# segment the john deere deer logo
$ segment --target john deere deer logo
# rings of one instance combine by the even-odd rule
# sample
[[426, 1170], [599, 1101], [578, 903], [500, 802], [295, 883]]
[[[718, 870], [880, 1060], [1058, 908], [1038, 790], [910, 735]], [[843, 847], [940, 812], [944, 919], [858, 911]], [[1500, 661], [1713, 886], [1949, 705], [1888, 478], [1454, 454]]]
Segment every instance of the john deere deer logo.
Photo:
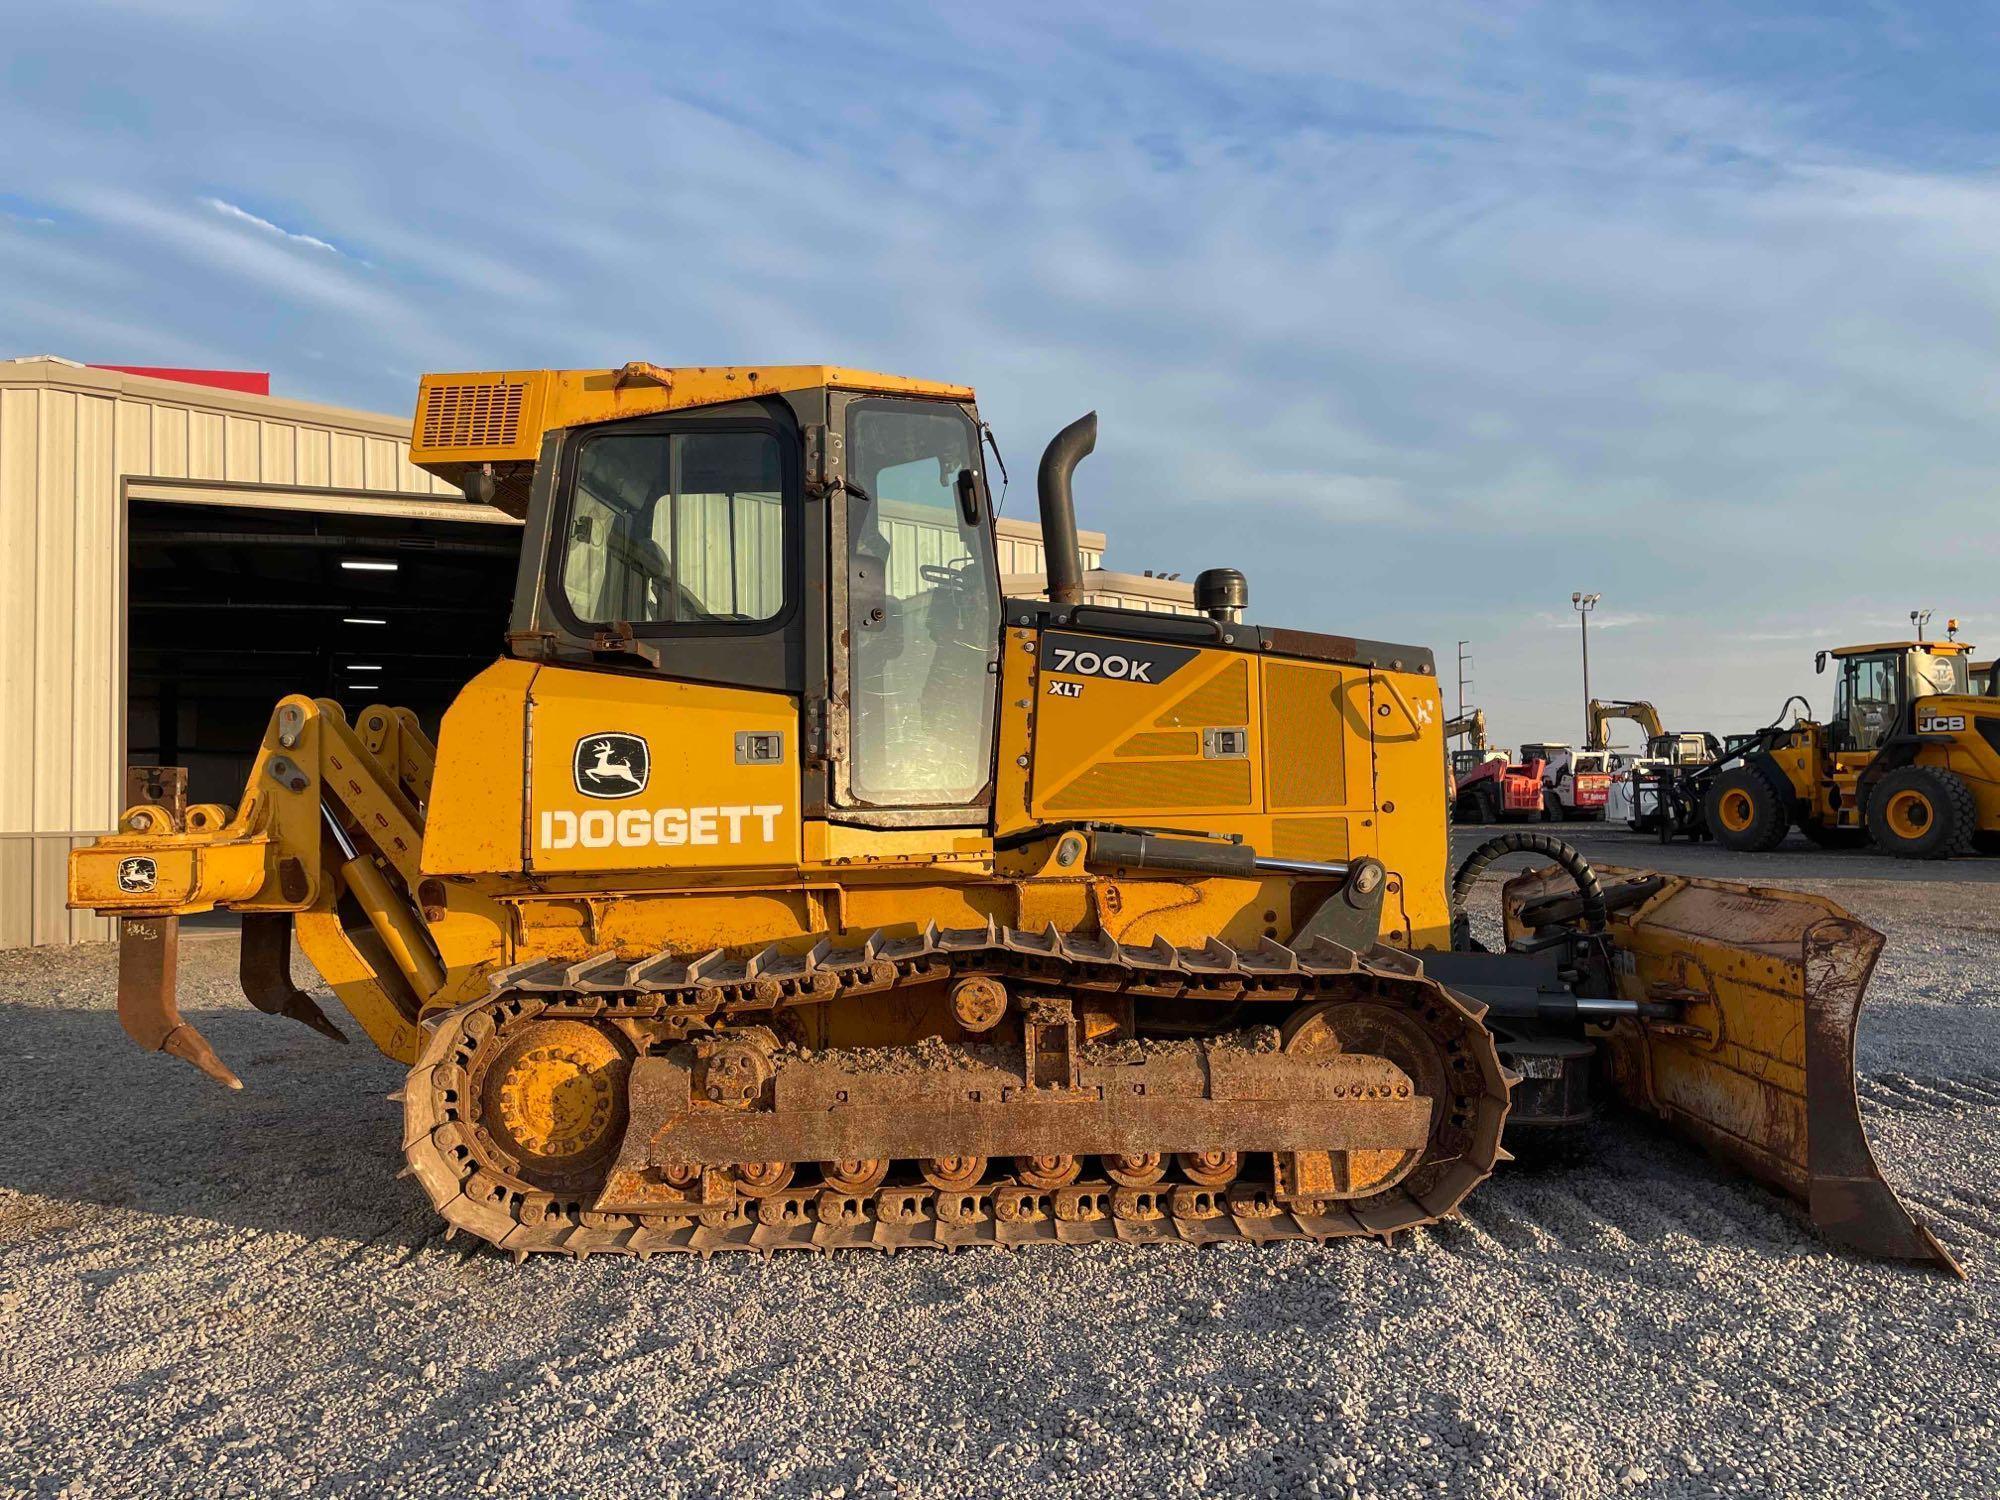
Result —
[[573, 760], [574, 781], [578, 792], [593, 798], [612, 799], [634, 796], [646, 789], [650, 771], [650, 755], [644, 738], [627, 733], [605, 732], [582, 737], [576, 744]]

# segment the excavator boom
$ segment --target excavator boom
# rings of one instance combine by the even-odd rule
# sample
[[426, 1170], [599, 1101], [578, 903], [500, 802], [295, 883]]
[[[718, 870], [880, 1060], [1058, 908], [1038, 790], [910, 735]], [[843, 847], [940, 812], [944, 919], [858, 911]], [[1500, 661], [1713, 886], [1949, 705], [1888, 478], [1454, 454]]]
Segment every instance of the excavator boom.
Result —
[[1585, 748], [1592, 750], [1609, 749], [1608, 725], [1615, 720], [1628, 720], [1639, 725], [1647, 742], [1666, 733], [1659, 715], [1653, 705], [1643, 700], [1591, 700], [1587, 705], [1588, 730]]
[[1486, 718], [1482, 710], [1475, 708], [1447, 721], [1444, 727], [1444, 737], [1447, 742], [1462, 738], [1466, 741], [1466, 749], [1476, 753], [1484, 753], [1488, 747]]

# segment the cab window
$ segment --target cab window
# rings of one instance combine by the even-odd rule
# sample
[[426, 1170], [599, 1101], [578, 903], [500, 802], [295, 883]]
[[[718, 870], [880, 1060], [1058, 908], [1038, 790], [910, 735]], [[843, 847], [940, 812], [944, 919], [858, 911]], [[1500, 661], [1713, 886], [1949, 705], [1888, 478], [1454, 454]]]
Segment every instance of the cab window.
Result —
[[1837, 690], [1836, 721], [1848, 750], [1874, 750], [1893, 728], [1900, 701], [1898, 678], [1900, 656], [1885, 653], [1846, 658]]
[[605, 433], [585, 440], [576, 460], [564, 547], [562, 586], [569, 607], [583, 623], [713, 628], [773, 621], [785, 608], [787, 538], [780, 447], [774, 435], [764, 431]]
[[978, 796], [990, 778], [996, 688], [991, 670], [998, 651], [998, 593], [991, 534], [984, 508], [976, 430], [962, 410], [940, 402], [867, 398], [849, 407], [846, 464], [855, 491], [848, 494], [849, 788], [856, 801], [880, 807], [960, 805]]
[[1947, 694], [1963, 695], [1970, 691], [1970, 676], [1968, 660], [1962, 655], [1920, 654], [1912, 658], [1913, 697]]

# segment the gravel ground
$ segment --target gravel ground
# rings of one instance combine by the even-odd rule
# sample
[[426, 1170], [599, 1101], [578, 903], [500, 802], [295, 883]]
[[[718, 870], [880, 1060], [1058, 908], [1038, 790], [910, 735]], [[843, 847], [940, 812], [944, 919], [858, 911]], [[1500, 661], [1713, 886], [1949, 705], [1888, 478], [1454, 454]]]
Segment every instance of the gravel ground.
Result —
[[251, 1012], [233, 995], [233, 941], [216, 934], [186, 944], [183, 1003], [249, 1083], [237, 1096], [125, 1043], [110, 1006], [114, 954], [107, 947], [0, 954], [0, 1321], [0, 1493], [790, 1495], [1222, 1494], [1568, 1496], [1993, 1494], [2000, 1447], [2000, 861], [1920, 868], [1805, 848], [1761, 860], [1569, 828], [1594, 856], [1823, 889], [1890, 934], [1861, 1039], [1864, 1110], [1890, 1174], [1966, 1266], [1968, 1281], [1829, 1253], [1791, 1207], [1640, 1122], [1609, 1123], [1585, 1151], [1503, 1167], [1457, 1221], [1381, 1246], [1118, 1250], [524, 1264], [441, 1241], [413, 1183], [398, 1182], [394, 1064]]

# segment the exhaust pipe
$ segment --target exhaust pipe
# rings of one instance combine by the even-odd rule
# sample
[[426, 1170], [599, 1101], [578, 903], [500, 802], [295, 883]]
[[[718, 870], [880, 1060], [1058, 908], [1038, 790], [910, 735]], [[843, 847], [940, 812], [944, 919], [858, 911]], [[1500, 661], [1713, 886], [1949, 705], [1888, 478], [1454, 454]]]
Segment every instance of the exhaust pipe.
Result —
[[1039, 464], [1037, 484], [1045, 553], [1049, 603], [1058, 606], [1074, 606], [1082, 602], [1083, 572], [1071, 487], [1072, 475], [1079, 461], [1094, 450], [1097, 433], [1097, 415], [1093, 410], [1062, 429], [1047, 446]]

